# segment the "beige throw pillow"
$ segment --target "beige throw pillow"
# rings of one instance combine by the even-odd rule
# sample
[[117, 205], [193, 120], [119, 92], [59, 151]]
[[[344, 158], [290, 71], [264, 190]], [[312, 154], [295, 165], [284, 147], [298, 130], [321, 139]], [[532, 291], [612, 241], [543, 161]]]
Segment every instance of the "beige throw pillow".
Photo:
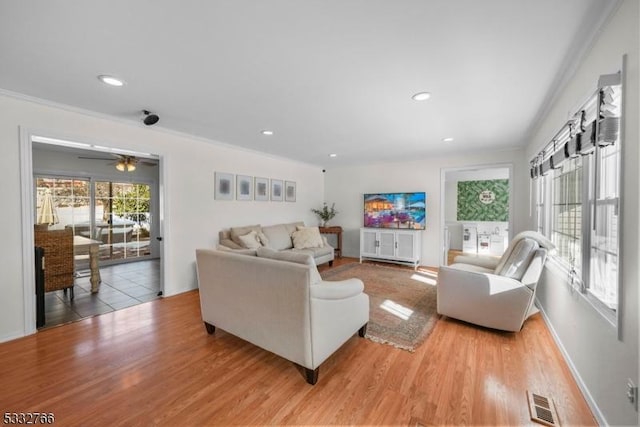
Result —
[[261, 247], [262, 246], [258, 238], [258, 233], [257, 235], [256, 231], [252, 231], [247, 234], [242, 236], [238, 236], [239, 240], [241, 241], [241, 245], [245, 248], [250, 249], [256, 249]]
[[231, 240], [238, 244], [238, 245], [242, 245], [240, 238], [240, 236], [244, 236], [251, 231], [255, 231], [257, 233], [261, 231], [261, 226], [258, 224], [252, 225], [241, 227], [231, 227], [229, 233]]
[[323, 246], [322, 236], [320, 235], [318, 227], [301, 227], [299, 226], [297, 231], [293, 232], [292, 236], [294, 248], [297, 249], [317, 248]]

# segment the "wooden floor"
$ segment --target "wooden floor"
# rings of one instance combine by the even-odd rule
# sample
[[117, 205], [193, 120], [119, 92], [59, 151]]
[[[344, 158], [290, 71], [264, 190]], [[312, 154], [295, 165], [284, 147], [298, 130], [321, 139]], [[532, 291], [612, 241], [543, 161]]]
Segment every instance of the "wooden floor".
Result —
[[220, 330], [208, 336], [199, 317], [199, 294], [194, 291], [42, 331], [32, 336], [0, 344], [0, 411], [5, 412], [49, 412], [55, 415], [56, 425], [80, 426], [155, 425], [182, 426], [271, 424], [278, 425], [534, 425], [529, 419], [525, 390], [550, 396], [557, 404], [561, 425], [595, 425], [595, 421], [540, 316], [531, 317], [518, 334], [496, 332], [445, 318], [441, 319], [428, 339], [414, 354], [354, 336], [321, 366], [318, 384], [312, 387], [306, 383], [300, 370], [291, 363]]

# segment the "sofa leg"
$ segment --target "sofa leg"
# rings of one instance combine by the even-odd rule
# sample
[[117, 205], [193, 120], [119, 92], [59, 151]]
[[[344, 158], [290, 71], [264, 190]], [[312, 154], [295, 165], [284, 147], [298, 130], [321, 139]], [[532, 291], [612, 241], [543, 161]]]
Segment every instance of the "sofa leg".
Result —
[[215, 330], [215, 326], [210, 324], [206, 322], [204, 322], [205, 327], [208, 334], [214, 334]]
[[307, 383], [311, 385], [315, 385], [317, 382], [318, 378], [319, 368], [317, 368], [314, 370], [308, 368], [304, 368], [305, 370], [305, 375]]
[[329, 261], [329, 266], [332, 267], [333, 265], [333, 260]]
[[366, 334], [367, 328], [368, 323], [365, 323], [358, 331], [358, 333], [359, 337], [363, 337], [364, 338]]

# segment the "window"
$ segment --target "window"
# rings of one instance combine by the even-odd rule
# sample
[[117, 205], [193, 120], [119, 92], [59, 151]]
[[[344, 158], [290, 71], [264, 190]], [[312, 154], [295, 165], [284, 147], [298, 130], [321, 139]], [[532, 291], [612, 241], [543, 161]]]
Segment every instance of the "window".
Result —
[[595, 185], [590, 204], [593, 210], [593, 216], [590, 229], [590, 272], [587, 287], [588, 291], [611, 309], [617, 309], [618, 299], [618, 264], [619, 194], [620, 144], [606, 146], [590, 159], [592, 163], [598, 163]]
[[581, 271], [582, 258], [581, 254], [582, 234], [582, 180], [583, 176], [582, 159], [578, 157], [564, 162], [561, 168], [554, 170], [552, 181], [552, 193], [553, 197], [551, 217], [551, 239], [557, 248], [557, 254], [568, 266], [572, 271], [577, 272]]
[[74, 224], [83, 221], [88, 221], [90, 217], [89, 188], [89, 181], [85, 179], [73, 178], [41, 177], [36, 177], [36, 215], [35, 224], [47, 224], [49, 229], [63, 229], [67, 227], [74, 227]]
[[541, 177], [535, 181], [533, 189], [534, 193], [535, 207], [536, 231], [544, 235], [546, 234], [546, 226], [545, 221], [546, 219], [544, 205], [545, 207], [545, 181], [544, 177]]
[[95, 186], [95, 215], [94, 228], [95, 238], [103, 242], [101, 254], [101, 259], [127, 259], [150, 255], [150, 186], [142, 183], [135, 183], [104, 181], [96, 181]]
[[620, 225], [619, 214], [621, 157], [621, 142], [619, 136], [622, 88], [619, 84], [603, 86], [561, 130], [550, 144], [531, 161], [536, 225], [537, 230], [551, 239], [557, 248], [555, 259], [567, 269], [569, 279], [592, 303], [606, 318], [615, 323], [618, 306], [619, 242]]

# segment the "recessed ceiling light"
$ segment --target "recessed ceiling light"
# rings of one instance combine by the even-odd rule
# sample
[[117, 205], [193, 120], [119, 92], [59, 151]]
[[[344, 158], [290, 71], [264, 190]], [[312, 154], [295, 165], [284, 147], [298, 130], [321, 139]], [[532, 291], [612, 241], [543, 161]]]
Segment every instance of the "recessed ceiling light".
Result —
[[333, 158], [337, 157], [337, 154], [333, 153], [332, 153], [328, 155], [330, 156], [329, 157]]
[[111, 86], [120, 87], [124, 85], [124, 81], [115, 77], [107, 75], [102, 75], [98, 76], [98, 79], [104, 83]]
[[454, 138], [450, 137], [445, 137], [447, 138], [443, 138], [442, 141], [445, 142], [450, 142], [454, 141]]
[[428, 92], [421, 92], [414, 94], [412, 97], [413, 100], [420, 101], [428, 100], [431, 96], [432, 95]]
[[274, 134], [274, 132], [270, 130], [262, 130], [261, 132], [263, 135], [270, 136]]

